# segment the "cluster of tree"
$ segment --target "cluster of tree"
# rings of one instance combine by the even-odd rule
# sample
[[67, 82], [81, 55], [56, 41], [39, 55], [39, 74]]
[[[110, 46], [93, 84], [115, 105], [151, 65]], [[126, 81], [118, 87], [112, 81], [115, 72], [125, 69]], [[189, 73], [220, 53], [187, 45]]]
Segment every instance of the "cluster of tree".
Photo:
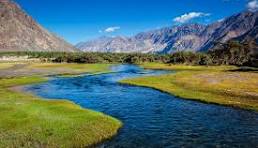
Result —
[[131, 53], [107, 53], [87, 52], [33, 52], [27, 51], [29, 52], [0, 52], [0, 57], [3, 56], [27, 56], [30, 58], [37, 58], [42, 60], [43, 61], [63, 62], [72, 63], [134, 63], [153, 62], [161, 62], [165, 63], [170, 60], [169, 57], [171, 55], [159, 54], [151, 54]]
[[210, 50], [208, 53], [212, 58], [213, 64], [222, 65], [229, 65], [248, 66], [258, 66], [258, 48], [257, 44], [255, 40], [250, 41], [241, 43], [238, 41], [229, 41], [225, 43], [217, 43], [214, 49]]
[[190, 52], [177, 52], [170, 54], [152, 54], [130, 53], [96, 53], [74, 52], [75, 53], [69, 52], [22, 52], [0, 53], [0, 56], [7, 55], [23, 56], [27, 55], [31, 58], [39, 58], [43, 61], [61, 62], [74, 63], [124, 63], [139, 64], [147, 62], [155, 62], [171, 64], [177, 64], [200, 65], [223, 65], [254, 66], [258, 67], [258, 52], [257, 45], [255, 41], [246, 43], [242, 43], [235, 41], [230, 41], [226, 43], [217, 43], [214, 49], [210, 50], [208, 53], [204, 53], [196, 52], [198, 53]]
[[211, 56], [209, 54], [203, 53], [186, 52], [178, 52], [171, 54], [169, 57], [169, 61], [165, 62], [167, 63], [176, 64], [180, 64], [197, 65], [211, 65], [213, 64]]
[[77, 63], [122, 63], [139, 64], [149, 62], [154, 62], [172, 64], [179, 64], [200, 65], [212, 65], [213, 63], [210, 55], [209, 55], [205, 53], [183, 52], [175, 52], [177, 53], [169, 54], [152, 54], [130, 53], [64, 53], [64, 54], [53, 59], [54, 62], [58, 62]]
[[169, 57], [168, 55], [150, 54], [133, 53], [129, 54], [125, 53], [92, 53], [88, 52], [90, 53], [67, 53], [57, 57], [52, 61], [56, 62], [60, 62], [75, 63], [125, 63], [138, 64], [146, 62], [161, 62], [166, 63], [164, 62], [169, 61]]

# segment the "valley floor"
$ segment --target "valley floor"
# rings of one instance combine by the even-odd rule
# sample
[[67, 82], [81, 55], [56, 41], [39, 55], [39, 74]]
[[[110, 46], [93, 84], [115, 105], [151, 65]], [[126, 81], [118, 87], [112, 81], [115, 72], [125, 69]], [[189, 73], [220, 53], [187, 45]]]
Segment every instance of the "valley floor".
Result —
[[253, 68], [249, 69], [238, 69], [237, 67], [227, 66], [194, 66], [176, 65], [154, 64], [143, 64], [142, 67], [150, 69], [157, 69], [172, 70], [176, 72], [167, 75], [144, 77], [124, 80], [120, 83], [125, 83], [133, 85], [144, 86], [153, 88], [184, 98], [193, 100], [197, 100], [202, 102], [209, 103], [224, 105], [236, 107], [258, 111], [258, 74], [257, 69]]
[[[116, 134], [122, 123], [116, 119], [100, 113], [85, 109], [71, 102], [63, 100], [46, 100], [24, 92], [17, 91], [17, 86], [43, 82], [47, 80], [47, 76], [52, 75], [73, 76], [88, 72], [93, 74], [109, 72], [109, 64], [62, 64], [30, 62], [23, 62], [21, 63], [0, 63], [0, 112], [1, 116], [0, 121], [0, 147], [82, 147], [95, 144], [111, 137]], [[150, 87], [184, 98], [194, 100], [210, 103], [225, 105], [258, 111], [258, 76], [257, 69], [249, 69], [246, 71], [240, 71], [237, 67], [227, 66], [194, 66], [174, 65], [156, 64], [143, 64], [142, 67], [150, 69], [162, 69], [176, 71], [173, 73], [164, 75], [135, 78], [121, 81], [122, 83]]]
[[118, 129], [122, 126], [121, 122], [104, 114], [81, 108], [81, 107], [69, 101], [51, 100], [45, 100], [23, 92], [17, 91], [16, 86], [43, 82], [47, 80], [46, 76], [50, 75], [69, 74], [79, 74], [87, 72], [92, 73], [96, 73], [107, 72], [109, 65], [103, 64], [54, 64], [50, 63], [46, 64], [36, 63], [0, 63], [0, 112], [1, 116], [0, 121], [0, 147], [83, 147], [95, 144], [111, 137], [117, 133]]

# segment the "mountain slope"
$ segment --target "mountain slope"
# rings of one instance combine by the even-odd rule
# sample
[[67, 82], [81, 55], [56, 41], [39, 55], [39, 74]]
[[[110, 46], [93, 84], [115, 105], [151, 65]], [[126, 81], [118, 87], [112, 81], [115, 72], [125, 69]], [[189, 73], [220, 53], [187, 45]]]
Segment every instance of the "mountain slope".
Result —
[[[97, 39], [92, 42], [92, 41], [81, 43], [79, 45], [75, 46], [84, 51], [113, 52], [131, 52], [154, 53], [169, 53], [177, 51], [187, 50], [192, 51], [206, 51], [210, 49], [214, 46], [214, 42], [227, 42], [227, 41], [241, 36], [245, 34], [257, 26], [256, 21], [258, 17], [258, 12], [252, 12], [246, 11], [227, 18], [222, 21], [213, 23], [207, 26], [198, 24], [187, 24], [179, 26], [168, 27], [160, 29], [147, 32], [140, 33], [135, 36], [129, 38], [125, 37], [118, 37], [102, 39]], [[257, 32], [252, 32], [252, 34], [257, 35]]]
[[244, 34], [236, 38], [235, 39], [241, 42], [248, 42], [252, 41], [256, 42], [257, 45], [258, 43], [258, 18], [257, 16], [254, 24], [254, 27], [248, 31]]
[[214, 42], [220, 42], [224, 43], [232, 39], [239, 37], [243, 35], [254, 28], [257, 27], [257, 23], [255, 23], [258, 18], [258, 12], [252, 12], [247, 11], [240, 13], [227, 18], [223, 21], [207, 26], [206, 30], [202, 33], [201, 38], [205, 39], [204, 40], [204, 43], [201, 48], [202, 52], [208, 50], [214, 46]]
[[197, 40], [199, 33], [206, 27], [198, 24], [190, 24], [188, 25], [169, 27], [164, 28], [147, 32], [140, 33], [135, 36], [129, 38], [127, 37], [112, 37], [114, 38], [106, 37], [102, 37], [98, 39], [92, 41], [84, 42], [78, 44], [75, 46], [83, 51], [104, 52], [123, 52], [128, 53], [132, 52], [151, 53], [163, 52], [168, 47], [172, 48], [176, 48], [183, 51], [184, 47], [180, 43], [186, 44], [193, 49], [197, 49], [199, 45], [198, 42], [192, 42], [192, 39]]
[[85, 42], [80, 43], [76, 45], [76, 47], [84, 51], [91, 52], [112, 52], [116, 53], [125, 52], [123, 53], [138, 52], [147, 53], [155, 51], [157, 49], [161, 49], [166, 47], [166, 45], [159, 44], [155, 44], [152, 42], [153, 41], [148, 39], [144, 40], [138, 40], [134, 38], [129, 38], [120, 36], [114, 37], [106, 37], [104, 36], [97, 39], [91, 41]]
[[14, 2], [10, 0], [0, 0], [0, 51], [74, 51], [76, 50], [73, 46], [66, 42], [62, 39], [51, 33], [46, 30], [37, 23], [28, 15]]

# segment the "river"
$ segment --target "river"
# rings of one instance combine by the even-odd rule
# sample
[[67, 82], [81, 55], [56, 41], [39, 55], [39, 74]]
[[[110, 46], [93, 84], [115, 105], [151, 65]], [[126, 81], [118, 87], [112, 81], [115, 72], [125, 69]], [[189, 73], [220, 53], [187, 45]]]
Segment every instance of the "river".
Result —
[[130, 148], [139, 147], [230, 147], [245, 147], [249, 148], [258, 146], [258, 113], [234, 108], [208, 104], [187, 100], [181, 99], [163, 92], [149, 88], [126, 85], [118, 83], [119, 80], [129, 78], [150, 75], [156, 75], [168, 73], [168, 71], [154, 70], [146, 70], [134, 65], [120, 65], [112, 67], [113, 73], [94, 75], [87, 75], [71, 78], [66, 78], [54, 77], [46, 83], [26, 86], [25, 89], [39, 96], [50, 99], [67, 99], [74, 102], [80, 106], [105, 113], [121, 120], [124, 124], [116, 137], [100, 145], [100, 147], [126, 147]]

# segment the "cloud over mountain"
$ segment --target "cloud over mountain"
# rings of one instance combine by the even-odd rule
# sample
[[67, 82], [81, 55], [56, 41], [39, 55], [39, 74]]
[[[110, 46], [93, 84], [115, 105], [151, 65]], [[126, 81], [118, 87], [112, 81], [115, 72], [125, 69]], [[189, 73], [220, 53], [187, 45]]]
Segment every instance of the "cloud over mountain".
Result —
[[253, 0], [249, 2], [248, 1], [247, 8], [249, 11], [254, 11], [258, 10], [258, 0]]
[[189, 12], [191, 13], [187, 13], [177, 17], [173, 19], [174, 22], [179, 23], [184, 23], [188, 22], [193, 19], [207, 16], [211, 15], [209, 13], [197, 12]]
[[120, 29], [122, 27], [118, 26], [113, 26], [115, 27], [109, 27], [105, 29], [105, 32], [108, 33], [115, 32], [115, 31]]

